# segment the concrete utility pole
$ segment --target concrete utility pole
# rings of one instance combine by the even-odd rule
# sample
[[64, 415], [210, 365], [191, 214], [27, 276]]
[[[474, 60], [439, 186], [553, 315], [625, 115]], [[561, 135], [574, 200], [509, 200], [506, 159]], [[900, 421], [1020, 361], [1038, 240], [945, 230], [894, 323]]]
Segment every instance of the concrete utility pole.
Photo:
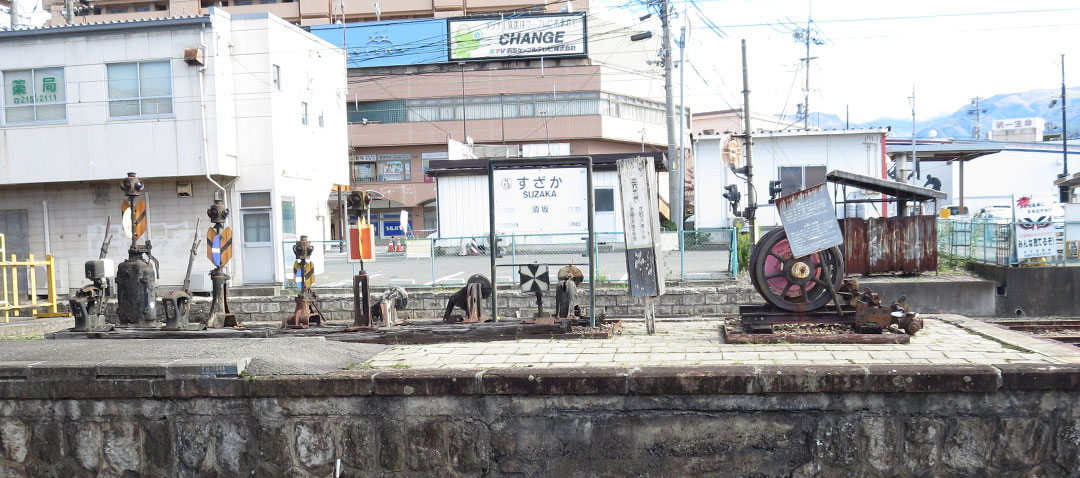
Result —
[[[73, 13], [75, 1], [73, 0], [65, 0], [65, 19], [67, 24], [70, 25], [73, 23], [74, 11]], [[14, 4], [16, 0], [11, 0], [11, 3]]]
[[980, 106], [981, 98], [977, 96], [971, 99], [971, 108], [967, 109], [967, 114], [974, 117], [973, 131], [972, 138], [977, 140], [981, 139], [981, 115], [987, 112], [987, 109]]
[[755, 225], [756, 207], [756, 197], [753, 180], [752, 142], [749, 97], [750, 90], [749, 86], [746, 47], [745, 39], [741, 41], [742, 53], [743, 83], [743, 93], [744, 147], [746, 159], [747, 205], [744, 215], [748, 222], [751, 245], [756, 244], [757, 238], [757, 233]]
[[[684, 25], [681, 29], [679, 45], [680, 49], [680, 60], [679, 64], [680, 72], [679, 128], [679, 172], [678, 176], [679, 188], [678, 201], [680, 213], [685, 206], [685, 175], [686, 167], [684, 142], [686, 119], [685, 96], [684, 92], [685, 86], [684, 78], [685, 66], [685, 50], [686, 30], [685, 21], [686, 17], [684, 8]], [[683, 214], [677, 216], [680, 220], [676, 222], [678, 237], [679, 250], [683, 251], [685, 247]], [[685, 254], [680, 254], [680, 278], [684, 278], [685, 272]]]
[[809, 130], [809, 120], [810, 112], [808, 104], [809, 103], [810, 81], [810, 61], [818, 58], [810, 56], [810, 44], [821, 45], [825, 43], [815, 34], [812, 25], [812, 18], [808, 15], [807, 25], [806, 29], [798, 28], [792, 33], [795, 39], [805, 44], [806, 56], [800, 60], [805, 63], [805, 78], [804, 101], [802, 109], [804, 124], [804, 129]]
[[1063, 157], [1063, 172], [1062, 177], [1068, 177], [1067, 154], [1067, 127], [1066, 104], [1065, 68], [1064, 65], [1064, 54], [1061, 54], [1062, 77], [1061, 98], [1062, 124]]
[[683, 219], [682, 204], [678, 204], [678, 198], [683, 185], [678, 182], [679, 175], [678, 171], [682, 166], [679, 162], [676, 153], [676, 141], [674, 123], [674, 109], [672, 76], [673, 64], [669, 15], [670, 11], [669, 0], [661, 0], [662, 40], [666, 103], [666, 121], [668, 142], [669, 186], [669, 219], [676, 224], [681, 224]]
[[917, 135], [915, 123], [915, 87], [913, 83], [912, 90], [912, 94], [910, 98], [910, 101], [912, 109], [912, 153], [911, 151], [913, 165], [916, 175], [916, 179], [921, 179], [921, 173], [918, 160], [916, 153], [916, 144], [917, 142], [916, 137]]
[[16, 4], [16, 0], [9, 0], [10, 7], [9, 5], [10, 21], [10, 30], [15, 30], [17, 25], [18, 17]]

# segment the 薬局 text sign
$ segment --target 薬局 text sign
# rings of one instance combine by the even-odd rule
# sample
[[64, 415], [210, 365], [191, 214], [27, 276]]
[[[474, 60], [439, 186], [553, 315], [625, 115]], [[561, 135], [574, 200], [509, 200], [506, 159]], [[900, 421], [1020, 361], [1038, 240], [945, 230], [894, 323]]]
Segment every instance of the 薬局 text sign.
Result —
[[587, 172], [585, 168], [531, 168], [527, 169], [498, 169], [494, 171], [494, 177], [496, 232], [504, 233], [527, 234], [581, 232], [587, 230], [588, 224], [587, 197]]

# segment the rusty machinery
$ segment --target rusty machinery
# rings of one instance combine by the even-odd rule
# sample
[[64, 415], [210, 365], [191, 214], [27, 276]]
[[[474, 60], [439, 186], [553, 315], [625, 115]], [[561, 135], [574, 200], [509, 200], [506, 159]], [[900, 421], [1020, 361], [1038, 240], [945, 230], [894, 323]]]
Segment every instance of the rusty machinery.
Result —
[[370, 315], [373, 323], [377, 323], [381, 322], [383, 326], [392, 326], [400, 324], [397, 314], [399, 310], [403, 310], [407, 307], [408, 299], [408, 295], [406, 290], [399, 286], [390, 286], [381, 296], [376, 297], [371, 307]]
[[560, 319], [581, 318], [581, 311], [576, 299], [576, 295], [577, 287], [581, 285], [584, 279], [582, 271], [578, 267], [571, 265], [563, 266], [558, 272], [557, 277], [558, 282], [556, 288], [556, 305], [555, 318]]
[[192, 297], [189, 292], [191, 272], [198, 250], [201, 219], [196, 223], [194, 240], [190, 252], [184, 281], [181, 289], [167, 292], [162, 298], [162, 312], [165, 316], [166, 323], [163, 329], [168, 331], [201, 330], [205, 329], [206, 325], [199, 322], [191, 322], [190, 317], [191, 303]]
[[231, 313], [228, 303], [228, 281], [230, 277], [225, 271], [225, 267], [231, 259], [233, 242], [231, 228], [225, 225], [229, 215], [229, 211], [221, 199], [215, 199], [213, 204], [208, 208], [207, 213], [212, 225], [207, 231], [207, 258], [216, 266], [209, 273], [212, 285], [212, 299], [209, 313], [204, 323], [208, 327], [241, 327], [235, 314]]
[[[755, 289], [767, 302], [766, 306], [743, 306], [740, 311], [744, 328], [752, 329], [782, 323], [841, 323], [853, 325], [857, 331], [867, 333], [880, 332], [895, 327], [909, 334], [915, 334], [922, 326], [922, 320], [905, 305], [906, 297], [902, 297], [888, 306], [884, 305], [879, 295], [868, 289], [860, 291], [857, 280], [844, 280], [845, 268], [844, 257], [837, 246], [801, 257], [794, 257], [784, 229], [779, 228], [765, 234], [753, 248], [750, 259], [749, 272], [751, 282]], [[835, 301], [836, 306], [828, 306], [829, 301]]]
[[107, 297], [110, 293], [109, 281], [114, 275], [115, 266], [111, 260], [106, 258], [111, 236], [110, 232], [111, 218], [106, 223], [105, 234], [98, 259], [85, 262], [84, 270], [86, 278], [91, 280], [91, 284], [85, 286], [75, 293], [69, 300], [71, 312], [75, 319], [75, 326], [73, 330], [77, 332], [100, 332], [113, 330], [113, 326], [106, 323], [104, 314]]
[[[443, 319], [445, 323], [458, 322], [474, 323], [483, 321], [483, 300], [490, 298], [492, 291], [492, 282], [482, 274], [474, 274], [467, 279], [466, 286], [449, 296]], [[450, 316], [455, 307], [465, 310], [465, 316], [461, 318]]]
[[148, 238], [141, 246], [137, 241], [147, 230], [148, 219], [146, 200], [139, 197], [144, 188], [144, 184], [134, 172], [130, 172], [120, 185], [127, 198], [122, 207], [122, 212], [129, 217], [131, 243], [128, 249], [128, 258], [119, 264], [116, 275], [116, 280], [119, 322], [123, 324], [134, 324], [141, 327], [151, 327], [156, 320], [156, 304], [155, 287], [158, 274], [158, 261], [152, 254], [152, 245]]
[[292, 250], [296, 259], [293, 268], [296, 286], [299, 292], [295, 299], [296, 305], [294, 312], [282, 320], [282, 328], [307, 328], [312, 324], [321, 325], [323, 321], [323, 314], [318, 302], [318, 296], [312, 288], [314, 281], [314, 265], [309, 261], [314, 248], [310, 243], [306, 235], [302, 235], [298, 241], [293, 245]]

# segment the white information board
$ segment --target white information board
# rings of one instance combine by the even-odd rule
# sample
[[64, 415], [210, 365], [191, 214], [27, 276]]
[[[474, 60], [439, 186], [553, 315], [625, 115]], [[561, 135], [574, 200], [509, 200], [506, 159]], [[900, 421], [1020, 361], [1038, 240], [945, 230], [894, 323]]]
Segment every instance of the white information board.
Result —
[[1016, 239], [1017, 257], [1021, 260], [1036, 257], [1054, 256], [1056, 252], [1055, 230], [1053, 222], [1053, 210], [1048, 202], [1036, 202], [1030, 197], [1025, 196], [1018, 199], [1014, 205], [1014, 212], [1016, 219]]
[[530, 234], [582, 232], [588, 230], [587, 191], [587, 170], [583, 168], [531, 168], [527, 169], [495, 169], [494, 174], [495, 228], [501, 234]]
[[622, 207], [628, 277], [631, 295], [651, 297], [664, 294], [663, 267], [663, 256], [660, 250], [661, 239], [659, 221], [656, 175], [652, 158], [641, 157], [618, 160], [618, 170]]

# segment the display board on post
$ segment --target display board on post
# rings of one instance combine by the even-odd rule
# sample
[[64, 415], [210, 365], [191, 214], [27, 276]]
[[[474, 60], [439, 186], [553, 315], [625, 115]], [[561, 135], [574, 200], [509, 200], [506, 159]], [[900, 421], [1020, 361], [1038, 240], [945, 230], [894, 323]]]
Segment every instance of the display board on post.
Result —
[[1056, 255], [1056, 243], [1053, 210], [1048, 202], [1036, 201], [1031, 196], [1022, 196], [1014, 202], [1014, 213], [1016, 224], [1015, 242], [1016, 246], [1017, 259], [1021, 261], [1041, 257], [1050, 257]]
[[624, 237], [629, 285], [629, 290], [632, 296], [643, 297], [645, 308], [647, 334], [655, 334], [655, 298], [665, 293], [660, 237], [660, 230], [656, 174], [652, 158], [639, 157], [619, 160], [617, 164], [622, 206]]
[[[798, 275], [815, 273], [816, 269], [799, 259], [843, 244], [843, 237], [835, 214], [833, 202], [829, 198], [825, 183], [824, 183], [778, 198], [775, 202], [778, 214], [783, 225], [792, 256], [795, 260], [792, 270]], [[843, 313], [840, 300], [828, 267], [822, 266], [820, 270], [825, 279], [824, 284], [835, 301], [837, 313], [842, 317]]]

